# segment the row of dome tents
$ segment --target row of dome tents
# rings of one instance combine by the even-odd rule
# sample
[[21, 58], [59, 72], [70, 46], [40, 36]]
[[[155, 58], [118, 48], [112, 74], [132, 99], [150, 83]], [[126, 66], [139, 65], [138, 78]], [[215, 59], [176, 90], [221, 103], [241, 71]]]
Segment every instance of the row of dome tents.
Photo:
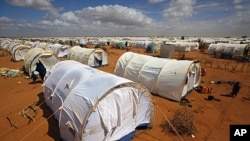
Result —
[[[76, 47], [71, 48], [68, 57], [68, 59], [77, 61], [90, 66], [92, 67], [96, 67], [106, 65], [108, 64], [107, 54], [102, 50], [100, 49], [96, 49], [82, 48], [78, 46], [74, 46]], [[166, 91], [166, 93], [164, 89], [158, 92], [158, 89], [162, 89], [160, 88], [154, 88], [152, 92], [154, 93], [158, 93], [163, 96], [163, 94], [160, 93], [163, 93], [170, 94], [170, 96], [164, 96], [165, 97], [178, 101], [189, 92], [193, 88], [198, 85], [199, 81], [199, 67], [198, 63], [194, 63], [192, 64], [193, 61], [188, 62], [188, 61], [185, 63], [190, 64], [190, 68], [186, 67], [187, 70], [179, 68], [182, 70], [187, 72], [191, 72], [195, 75], [189, 75], [195, 77], [191, 78], [187, 77], [188, 82], [186, 83], [188, 84], [178, 82], [178, 87], [183, 84], [182, 91], [180, 91], [176, 92]], [[26, 68], [29, 74], [29, 76], [32, 76], [32, 72], [35, 71], [37, 63], [40, 63], [32, 60], [41, 60], [43, 61], [39, 61], [46, 67], [51, 67], [50, 63], [46, 63], [43, 58], [50, 57], [52, 56], [48, 52], [44, 53], [45, 52], [43, 49], [39, 48], [35, 48], [31, 50], [39, 53], [27, 53], [29, 54], [33, 54], [33, 57], [25, 57], [30, 59], [25, 59]], [[128, 72], [126, 72], [130, 69], [123, 70], [123, 71], [127, 73], [123, 73], [125, 78], [127, 74], [130, 78], [142, 78], [142, 80], [144, 80], [144, 78], [140, 76], [135, 75], [138, 74], [142, 74], [141, 71], [143, 72], [142, 66], [147, 67], [154, 69], [158, 68], [165, 66], [165, 65], [164, 65], [160, 63], [159, 66], [155, 66], [152, 64], [148, 64], [142, 65], [143, 61], [147, 60], [151, 62], [148, 57], [147, 55], [144, 59], [144, 57], [140, 56], [141, 57], [131, 57], [133, 58], [137, 58], [135, 62], [132, 58], [127, 59], [134, 64], [141, 65], [141, 70], [134, 70], [132, 69], [134, 72], [139, 71], [139, 73], [135, 73], [132, 75], [134, 73]], [[152, 62], [160, 62], [165, 63], [169, 65], [170, 64], [169, 68], [171, 68], [171, 65], [176, 66], [177, 66], [178, 63], [182, 64], [182, 63], [178, 61], [162, 60], [159, 58], [157, 58], [161, 60], [155, 60]], [[115, 72], [120, 72], [117, 69], [124, 65], [128, 67], [129, 66], [131, 67], [128, 62], [122, 62], [122, 57], [118, 61], [121, 65], [117, 65], [116, 68]], [[157, 80], [158, 84], [158, 79], [155, 79], [159, 77], [159, 76], [155, 74], [157, 71], [156, 72], [152, 72], [153, 79]], [[35, 57], [39, 54], [44, 54], [40, 56], [45, 56], [40, 59], [36, 59]], [[52, 64], [56, 63], [58, 61], [47, 59], [48, 62], [52, 62]], [[186, 80], [185, 75], [182, 75], [181, 78], [182, 81]], [[135, 55], [123, 55], [125, 58], [129, 58], [125, 56], [137, 56]], [[172, 83], [176, 83], [174, 79], [168, 79], [174, 82]], [[176, 64], [168, 63], [169, 62], [176, 62]], [[192, 69], [191, 68], [195, 70], [191, 71], [188, 71], [188, 69]], [[177, 96], [177, 92], [182, 95]], [[160, 78], [166, 78], [164, 77], [160, 76]], [[167, 86], [163, 85], [159, 85], [165, 87]], [[168, 86], [172, 88], [172, 85]], [[138, 69], [138, 66], [134, 66], [137, 68]], [[32, 61], [27, 61], [27, 60], [31, 60]], [[144, 81], [142, 81], [142, 82], [139, 83], [143, 83]], [[152, 82], [152, 83], [156, 83], [157, 82]], [[176, 95], [176, 96], [171, 96], [172, 95]], [[153, 67], [149, 66], [153, 65]], [[166, 68], [164, 67], [164, 71]], [[145, 82], [149, 82], [150, 81], [146, 81]], [[26, 55], [29, 56], [31, 55]], [[180, 64], [179, 67], [181, 66]]]
[[[55, 113], [55, 117], [59, 122], [59, 128], [62, 139], [67, 140], [117, 140], [125, 138], [135, 131], [135, 129], [145, 125], [148, 128], [152, 127], [154, 112], [154, 107], [149, 90], [153, 93], [156, 93], [164, 97], [178, 101], [185, 96], [196, 86], [200, 83], [200, 67], [198, 62], [185, 60], [180, 61], [163, 58], [159, 58], [127, 52], [120, 57], [115, 70], [115, 74], [125, 74], [124, 78], [100, 71], [91, 67], [84, 65], [77, 61], [69, 60], [58, 62], [52, 67], [48, 71], [43, 84], [44, 92], [46, 103]], [[132, 79], [138, 78], [138, 82]], [[99, 81], [104, 79], [108, 82]], [[144, 88], [145, 85], [148, 89]]]
[[160, 46], [160, 57], [165, 58], [171, 58], [174, 54], [174, 52], [187, 52], [197, 50], [199, 49], [199, 43], [197, 42], [166, 42]]
[[[101, 66], [108, 65], [108, 61], [106, 52], [104, 50], [100, 49], [94, 49], [82, 48], [78, 46], [77, 50], [76, 47], [72, 49], [70, 47], [63, 45], [57, 44], [53, 44], [50, 48], [42, 48], [38, 46], [33, 48], [19, 43], [12, 42], [8, 42], [6, 49], [11, 53], [13, 62], [14, 61], [23, 61], [24, 59], [24, 66], [28, 75], [31, 79], [34, 75], [34, 71], [38, 72], [41, 76], [42, 75], [53, 65], [57, 62], [59, 61], [57, 57], [63, 57], [68, 56], [69, 49], [70, 51], [71, 49], [70, 57], [69, 55], [68, 59], [75, 60], [92, 67], [97, 67]], [[36, 70], [37, 66], [41, 66], [42, 70]]]
[[[116, 67], [115, 72], [123, 71], [124, 76], [129, 78], [124, 78], [103, 72], [71, 60], [58, 62], [53, 59], [47, 59], [53, 56], [52, 52], [47, 52], [40, 48], [34, 48], [26, 54], [25, 61], [27, 70], [32, 76], [32, 72], [37, 71], [37, 63], [41, 62], [44, 65], [51, 63], [56, 65], [51, 65], [46, 68], [48, 71], [43, 84], [44, 92], [44, 96], [47, 104], [55, 113], [55, 117], [59, 122], [59, 128], [61, 136], [64, 140], [120, 140], [126, 138], [138, 128], [145, 125], [148, 128], [152, 127], [154, 115], [154, 107], [149, 90], [153, 93], [157, 93], [162, 96], [178, 101], [196, 86], [200, 82], [199, 71], [199, 64], [194, 61], [181, 61], [150, 57], [151, 56], [132, 54], [128, 52], [121, 56]], [[81, 47], [73, 47], [73, 49], [81, 55]], [[158, 87], [149, 87], [145, 81], [146, 81]], [[130, 78], [137, 78], [142, 81], [138, 83]], [[169, 80], [164, 80], [160, 78], [169, 78]], [[108, 80], [103, 84], [103, 79]], [[82, 56], [88, 56], [83, 53]], [[86, 52], [94, 52], [90, 50]], [[164, 95], [161, 93], [168, 93]], [[70, 56], [74, 53], [70, 53]], [[149, 89], [144, 88], [145, 86]]]
[[40, 42], [26, 42], [23, 44], [22, 44], [18, 42], [10, 42], [3, 44], [4, 49], [5, 49], [11, 53], [14, 61], [19, 61], [23, 60], [24, 57], [26, 53], [29, 49], [36, 48], [41, 48], [45, 50], [52, 50], [56, 56], [60, 58], [65, 57], [66, 57], [70, 48], [70, 46], [66, 45], [62, 45], [57, 43], [53, 44]]
[[184, 97], [196, 87], [200, 85], [201, 77], [201, 69], [199, 61], [181, 60], [154, 57], [130, 52], [126, 52], [119, 58], [115, 67], [114, 74], [126, 78], [144, 85], [146, 87], [153, 93], [172, 100], [177, 101], [181, 101], [183, 97]]
[[33, 48], [41, 48], [45, 50], [52, 50], [55, 56], [60, 57], [58, 58], [63, 58], [67, 57], [70, 47], [69, 45], [64, 45], [59, 43], [55, 43], [51, 44], [53, 43], [39, 42], [31, 42], [29, 43], [32, 49]]
[[212, 55], [213, 55], [218, 58], [233, 58], [239, 56], [244, 56], [244, 54], [250, 46], [247, 44], [239, 44], [223, 43], [218, 43], [216, 44], [210, 44], [207, 51], [207, 54]]
[[4, 42], [6, 43], [2, 44], [2, 48], [7, 50], [12, 56], [12, 61], [21, 61], [23, 60], [25, 55], [30, 48], [30, 46], [27, 46], [22, 44], [18, 42]]
[[[43, 78], [45, 73], [55, 64], [60, 61], [59, 60], [51, 50], [45, 50], [41, 48], [33, 48], [29, 50], [25, 56], [24, 60], [26, 72], [27, 72], [29, 77], [31, 77], [35, 76], [35, 72], [41, 76]], [[76, 46], [69, 49], [69, 53], [67, 56], [69, 60], [74, 60], [86, 65], [93, 67], [98, 67], [106, 65], [108, 65], [108, 60], [106, 52], [104, 50], [100, 49], [81, 48], [80, 46]]]
[[[47, 74], [43, 86], [44, 97], [46, 103], [55, 113], [54, 117], [58, 120], [61, 139], [70, 141], [75, 140], [131, 140], [137, 128], [152, 128], [154, 119], [154, 103], [150, 93], [143, 85], [121, 77], [108, 73], [100, 71], [96, 69], [72, 60], [65, 60], [54, 65]], [[100, 80], [105, 80], [105, 84], [104, 82]]]

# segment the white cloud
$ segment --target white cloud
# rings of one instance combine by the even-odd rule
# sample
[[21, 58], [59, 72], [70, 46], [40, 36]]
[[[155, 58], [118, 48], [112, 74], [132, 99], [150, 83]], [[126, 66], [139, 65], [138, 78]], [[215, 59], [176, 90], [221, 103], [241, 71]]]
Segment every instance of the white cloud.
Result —
[[163, 16], [170, 22], [172, 21], [177, 22], [183, 18], [191, 16], [193, 12], [193, 6], [195, 5], [196, 1], [197, 0], [171, 0], [170, 6], [166, 9], [163, 12]]
[[239, 11], [237, 12], [235, 17], [233, 18], [236, 20], [240, 23], [244, 25], [241, 26], [248, 26], [246, 27], [250, 28], [250, 10], [246, 10], [248, 11]]
[[45, 15], [44, 19], [47, 20], [51, 20], [55, 18], [57, 16], [58, 16], [59, 11], [63, 9], [64, 8], [56, 8], [52, 5], [50, 1], [52, 0], [8, 0], [6, 1], [12, 5], [21, 7], [25, 7], [35, 9], [44, 11], [48, 11], [49, 12]]
[[223, 7], [222, 6], [220, 3], [214, 2], [207, 2], [209, 3], [199, 4], [201, 5], [196, 5], [195, 8], [199, 10], [209, 10], [214, 9], [212, 10], [219, 8]]
[[242, 2], [242, 0], [234, 0], [233, 3], [237, 4]]
[[159, 3], [164, 1], [166, 0], [148, 0], [149, 3]]
[[90, 20], [103, 22], [106, 23], [111, 23], [119, 25], [137, 26], [141, 26], [150, 24], [154, 21], [153, 20], [142, 13], [142, 12], [135, 9], [130, 8], [118, 5], [104, 5], [102, 6], [92, 7], [88, 7], [81, 10], [76, 11], [75, 14], [80, 17], [83, 18]]
[[238, 10], [244, 9], [244, 6], [240, 5], [235, 5], [234, 8]]
[[[164, 16], [168, 21], [155, 21], [151, 18], [147, 16], [144, 12], [137, 9], [127, 7], [119, 5], [107, 5], [92, 7], [88, 7], [75, 11], [68, 11], [59, 15], [59, 9], [53, 8], [49, 0], [46, 1], [50, 3], [50, 9], [43, 20], [34, 22], [23, 20], [12, 19], [7, 17], [0, 17], [0, 33], [5, 36], [13, 35], [14, 36], [150, 36], [154, 35], [158, 36], [162, 35], [173, 36], [207, 36], [211, 35], [226, 36], [248, 34], [250, 27], [250, 11], [246, 9], [234, 10], [235, 13], [229, 13], [232, 15], [225, 16], [220, 19], [204, 18], [190, 21], [187, 17], [191, 17], [194, 13], [199, 16], [199, 14], [205, 10], [215, 10], [219, 12], [226, 8], [232, 8], [232, 6], [243, 5], [245, 8], [249, 6], [239, 2], [236, 4], [231, 3], [230, 6], [224, 3], [206, 2], [196, 5], [196, 0], [172, 0], [169, 6], [164, 11]], [[18, 5], [19, 0], [12, 0], [12, 2]], [[26, 0], [26, 7], [33, 4], [27, 4], [28, 0]], [[178, 26], [178, 28], [174, 28], [174, 26]], [[171, 24], [172, 21], [176, 24]], [[35, 1], [29, 0], [33, 3]], [[40, 10], [43, 8], [36, 8]], [[182, 20], [182, 22], [177, 22]]]
[[70, 11], [65, 13], [64, 13], [60, 15], [60, 19], [63, 21], [66, 21], [70, 23], [80, 24], [84, 24], [84, 19], [82, 19], [76, 16], [74, 12]]
[[7, 17], [0, 17], [0, 23], [12, 22], [14, 20]]
[[27, 7], [36, 9], [41, 10], [48, 10], [52, 7], [53, 7], [49, 0], [8, 0], [6, 1], [13, 5], [23, 7]]

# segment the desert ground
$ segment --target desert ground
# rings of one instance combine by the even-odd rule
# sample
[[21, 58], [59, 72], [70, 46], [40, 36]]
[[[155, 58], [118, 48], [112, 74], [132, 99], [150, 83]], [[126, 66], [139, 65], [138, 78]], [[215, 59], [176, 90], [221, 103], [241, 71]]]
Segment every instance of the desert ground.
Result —
[[[229, 60], [214, 58], [209, 56], [204, 52], [197, 51], [185, 52], [185, 59], [199, 60], [206, 71], [206, 75], [202, 77], [202, 81], [201, 85], [207, 86], [213, 89], [211, 94], [201, 94], [194, 90], [186, 98], [191, 104], [187, 105], [154, 95], [152, 95], [154, 100], [156, 113], [153, 128], [145, 130], [138, 130], [132, 140], [135, 141], [176, 141], [181, 140], [190, 141], [194, 140], [199, 141], [229, 141], [230, 134], [229, 127], [234, 124], [246, 124], [250, 125], [250, 112], [248, 111], [250, 106], [250, 67], [249, 63], [244, 63], [233, 60]], [[43, 97], [43, 90], [41, 81], [34, 83], [29, 79], [25, 78], [21, 72], [18, 77], [10, 77], [0, 76], [0, 141], [32, 141], [36, 140], [45, 141], [61, 140], [59, 130], [58, 123], [53, 116], [53, 112], [47, 107]], [[176, 127], [172, 122], [178, 110], [185, 111], [188, 116], [188, 121], [193, 123], [195, 129], [192, 134], [183, 135], [178, 132], [171, 132], [172, 126]], [[126, 50], [116, 49], [109, 46], [105, 46], [110, 65], [96, 68], [106, 72], [113, 73], [117, 60]], [[12, 62], [10, 54], [5, 50], [1, 49], [3, 56], [0, 57], [0, 68], [21, 69], [24, 65], [24, 61], [16, 62]], [[238, 80], [241, 84], [241, 88], [236, 98], [225, 96], [232, 91], [232, 86], [228, 82], [233, 82]], [[35, 109], [33, 111], [34, 118], [32, 120], [22, 115], [24, 109], [29, 106]], [[159, 54], [146, 54], [144, 49], [130, 47], [129, 51], [156, 56]], [[214, 96], [217, 100], [207, 100], [208, 95]], [[179, 59], [181, 53], [176, 53], [174, 58]], [[220, 84], [210, 82], [222, 82]], [[65, 60], [65, 58], [60, 58], [60, 60]]]

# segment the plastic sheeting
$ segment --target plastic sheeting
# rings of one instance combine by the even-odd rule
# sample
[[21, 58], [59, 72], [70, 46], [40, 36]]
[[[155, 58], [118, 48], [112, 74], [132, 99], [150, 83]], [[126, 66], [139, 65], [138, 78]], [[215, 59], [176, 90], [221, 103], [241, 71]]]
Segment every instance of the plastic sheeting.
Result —
[[117, 140], [136, 130], [137, 126], [147, 123], [152, 125], [154, 113], [154, 108], [150, 92], [141, 85], [130, 80], [111, 74], [100, 71], [96, 69], [72, 60], [58, 62], [50, 71], [48, 71], [43, 85], [44, 91], [44, 95], [47, 104], [55, 112], [55, 117], [59, 122], [59, 126], [61, 138], [68, 141], [77, 140], [107, 140], [112, 141]]
[[107, 55], [105, 51], [99, 48], [97, 49], [83, 48], [79, 46], [75, 46], [71, 48], [68, 54], [68, 59], [77, 61], [82, 63], [83, 64], [93, 67], [98, 67], [108, 65], [108, 59]]
[[58, 62], [60, 61], [50, 52], [47, 53], [44, 49], [40, 48], [31, 48], [26, 54], [24, 58], [24, 63], [25, 71], [29, 73], [29, 76], [31, 76], [33, 71], [36, 69], [36, 63], [40, 62], [39, 61], [43, 64], [46, 69], [47, 70], [48, 70], [54, 65]]
[[30, 49], [30, 46], [20, 45], [16, 46], [13, 50], [12, 55], [13, 61], [20, 61], [24, 60], [25, 56]]
[[217, 55], [219, 58], [221, 55], [222, 54], [229, 55], [233, 57], [236, 56], [243, 56], [243, 54], [245, 50], [248, 46], [247, 44], [240, 44], [224, 43], [219, 43], [215, 44], [210, 44], [208, 50], [208, 52], [207, 53], [211, 55]]
[[146, 87], [153, 93], [157, 94], [163, 97], [171, 99], [176, 101], [180, 101], [182, 97], [183, 97], [190, 91], [195, 87], [199, 85], [200, 81], [200, 64], [193, 61], [183, 60], [168, 59], [164, 58], [160, 58], [128, 52], [120, 57], [116, 65], [114, 74], [121, 76], [131, 80], [142, 84]]

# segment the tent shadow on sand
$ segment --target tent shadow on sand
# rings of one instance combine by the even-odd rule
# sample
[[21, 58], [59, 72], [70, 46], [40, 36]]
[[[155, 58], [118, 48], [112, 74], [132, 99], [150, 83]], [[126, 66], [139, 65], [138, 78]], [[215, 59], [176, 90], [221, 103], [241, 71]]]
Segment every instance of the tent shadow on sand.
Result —
[[54, 118], [53, 111], [46, 105], [45, 100], [43, 94], [43, 92], [40, 92], [37, 96], [39, 97], [39, 101], [37, 102], [36, 106], [40, 107], [43, 113], [43, 115], [42, 116], [47, 119], [48, 125], [48, 133], [47, 131], [48, 136], [49, 136], [54, 139], [54, 140], [59, 141], [61, 140], [60, 135], [58, 123], [58, 121]]

